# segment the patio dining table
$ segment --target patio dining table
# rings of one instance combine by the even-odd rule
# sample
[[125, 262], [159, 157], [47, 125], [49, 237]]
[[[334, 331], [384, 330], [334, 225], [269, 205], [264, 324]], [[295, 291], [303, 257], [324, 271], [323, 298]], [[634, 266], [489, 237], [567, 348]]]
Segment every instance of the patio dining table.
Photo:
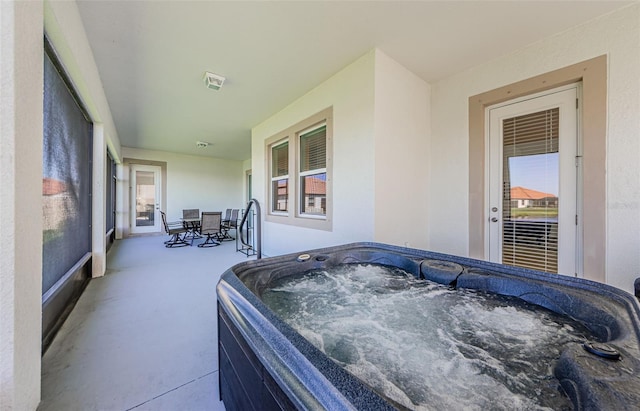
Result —
[[183, 221], [184, 226], [187, 230], [185, 236], [185, 240], [192, 240], [202, 238], [199, 232], [200, 224], [200, 217], [193, 217], [191, 218], [181, 218], [182, 223]]

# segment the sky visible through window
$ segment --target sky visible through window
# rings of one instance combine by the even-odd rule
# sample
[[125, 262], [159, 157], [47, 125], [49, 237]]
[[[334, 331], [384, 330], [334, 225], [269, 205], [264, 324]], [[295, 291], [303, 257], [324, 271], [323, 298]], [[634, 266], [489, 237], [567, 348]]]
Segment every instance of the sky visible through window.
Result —
[[548, 153], [536, 155], [509, 157], [509, 163], [510, 181], [511, 187], [523, 187], [529, 189], [552, 194], [558, 197], [559, 178], [558, 169], [559, 157], [559, 153]]

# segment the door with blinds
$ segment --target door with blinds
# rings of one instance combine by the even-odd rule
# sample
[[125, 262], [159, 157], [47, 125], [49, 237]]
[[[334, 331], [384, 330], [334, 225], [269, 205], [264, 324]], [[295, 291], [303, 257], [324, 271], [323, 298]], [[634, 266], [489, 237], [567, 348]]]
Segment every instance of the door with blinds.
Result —
[[490, 261], [553, 273], [577, 275], [578, 202], [577, 202], [579, 154], [577, 122], [578, 110], [578, 85], [572, 85], [517, 101], [505, 103], [488, 108], [489, 125], [488, 216], [488, 253]]

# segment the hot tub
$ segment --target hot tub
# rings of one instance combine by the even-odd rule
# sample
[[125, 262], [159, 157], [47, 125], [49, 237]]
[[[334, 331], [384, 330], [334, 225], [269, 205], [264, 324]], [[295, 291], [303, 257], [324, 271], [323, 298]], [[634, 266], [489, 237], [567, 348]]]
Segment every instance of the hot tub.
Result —
[[[217, 286], [218, 306], [218, 335], [221, 397], [227, 410], [315, 409], [339, 410], [356, 409], [362, 410], [409, 409], [414, 408], [379, 390], [376, 383], [346, 371], [342, 361], [330, 358], [276, 314], [262, 300], [274, 286], [290, 278], [336, 267], [363, 264], [401, 269], [417, 280], [415, 287], [428, 287], [504, 296], [516, 306], [522, 303], [567, 319], [588, 330], [588, 338], [578, 341], [569, 341], [549, 365], [549, 384], [556, 384], [572, 409], [616, 410], [636, 408], [640, 402], [640, 309], [634, 296], [613, 287], [585, 280], [499, 265], [481, 261], [375, 243], [357, 243], [237, 264], [225, 272]], [[425, 403], [415, 409], [436, 409], [442, 405]], [[419, 295], [414, 301], [416, 313], [423, 310]], [[469, 405], [467, 401], [463, 407], [480, 409], [488, 404]], [[413, 341], [404, 341], [400, 335], [400, 341], [410, 347]], [[374, 288], [374, 293], [385, 292]]]

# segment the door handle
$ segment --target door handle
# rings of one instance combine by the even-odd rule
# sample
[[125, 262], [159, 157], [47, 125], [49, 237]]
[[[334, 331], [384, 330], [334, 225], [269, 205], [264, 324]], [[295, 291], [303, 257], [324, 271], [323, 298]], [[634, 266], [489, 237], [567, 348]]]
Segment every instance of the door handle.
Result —
[[496, 222], [498, 222], [498, 218], [496, 217], [492, 217], [490, 220], [495, 223]]

